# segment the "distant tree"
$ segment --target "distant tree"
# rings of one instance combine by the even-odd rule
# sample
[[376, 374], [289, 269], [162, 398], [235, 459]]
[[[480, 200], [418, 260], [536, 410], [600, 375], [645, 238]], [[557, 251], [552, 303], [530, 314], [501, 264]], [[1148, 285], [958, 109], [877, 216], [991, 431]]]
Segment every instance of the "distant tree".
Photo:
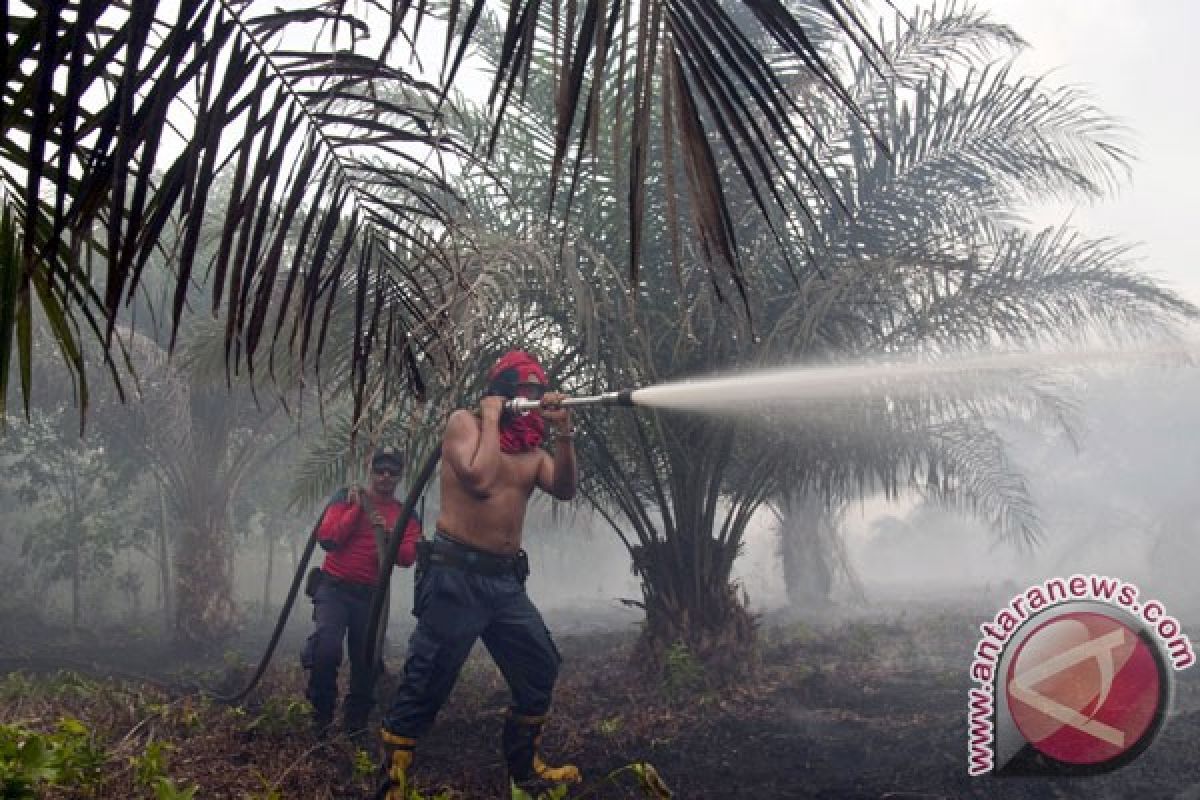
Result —
[[239, 493], [257, 465], [264, 463], [289, 432], [274, 423], [281, 409], [275, 404], [258, 407], [248, 389], [240, 386], [232, 390], [204, 366], [211, 339], [195, 326], [189, 328], [189, 341], [205, 342], [171, 360], [155, 342], [137, 334], [129, 337], [134, 366], [140, 377], [141, 397], [117, 409], [104, 426], [111, 437], [140, 460], [155, 477], [174, 528], [171, 540], [174, 586], [174, 634], [182, 643], [211, 648], [234, 632], [238, 619], [233, 590], [233, 509]]
[[845, 511], [844, 505], [832, 505], [830, 500], [811, 493], [784, 492], [778, 504], [777, 514], [778, 520], [779, 553], [785, 587], [790, 605], [797, 609], [820, 609], [829, 605], [838, 581], [848, 584], [856, 596], [862, 597], [862, 589], [844, 542], [842, 528]]
[[34, 410], [29, 421], [10, 417], [0, 449], [0, 461], [8, 491], [20, 500], [24, 531], [21, 551], [46, 584], [69, 581], [71, 627], [78, 629], [84, 621], [83, 589], [86, 583], [95, 584], [113, 575], [115, 556], [126, 548], [147, 546], [149, 524], [140, 510], [137, 475], [116, 469], [101, 443], [80, 439], [74, 428], [75, 413], [66, 407], [52, 411]]

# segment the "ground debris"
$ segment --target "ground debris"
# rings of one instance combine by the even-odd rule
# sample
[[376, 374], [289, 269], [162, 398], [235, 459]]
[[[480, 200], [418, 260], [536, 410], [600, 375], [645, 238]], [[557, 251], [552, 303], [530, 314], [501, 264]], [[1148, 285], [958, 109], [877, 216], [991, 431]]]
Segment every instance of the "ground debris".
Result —
[[[966, 770], [966, 703], [972, 627], [938, 618], [927, 627], [911, 614], [903, 620], [834, 628], [763, 626], [763, 660], [751, 676], [725, 689], [668, 690], [629, 666], [634, 634], [591, 633], [559, 637], [565, 663], [544, 740], [549, 760], [580, 765], [586, 782], [566, 797], [609, 798], [665, 797], [688, 798], [890, 798], [1105, 798], [1195, 796], [1200, 774], [1194, 743], [1200, 736], [1200, 709], [1178, 707], [1158, 740], [1138, 760], [1117, 772], [1084, 780], [968, 778]], [[79, 727], [76, 783], [39, 791], [42, 797], [183, 797], [196, 786], [195, 798], [368, 798], [375, 777], [370, 753], [341, 737], [318, 743], [308, 733], [302, 671], [285, 654], [247, 705], [229, 708], [193, 692], [172, 692], [167, 679], [145, 682], [90, 677], [80, 672], [12, 672], [0, 679], [0, 724], [39, 735], [64, 737], [63, 725]], [[507, 696], [502, 678], [481, 648], [473, 654], [450, 701], [417, 751], [414, 780], [429, 798], [509, 798], [498, 744]], [[1189, 670], [1179, 674], [1178, 699], [1199, 697]], [[177, 794], [161, 793], [154, 781], [167, 781]]]

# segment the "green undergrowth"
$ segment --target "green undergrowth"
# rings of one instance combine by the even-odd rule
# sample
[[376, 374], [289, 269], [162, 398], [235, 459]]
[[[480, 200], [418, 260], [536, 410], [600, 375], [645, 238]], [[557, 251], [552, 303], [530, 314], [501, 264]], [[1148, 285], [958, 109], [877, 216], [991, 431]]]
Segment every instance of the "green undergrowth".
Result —
[[[273, 693], [246, 707], [225, 707], [197, 694], [172, 698], [157, 688], [95, 680], [70, 672], [34, 677], [15, 672], [0, 680], [0, 718], [13, 721], [0, 724], [0, 800], [125, 797], [158, 800], [196, 800], [211, 795], [237, 797], [243, 800], [281, 800], [297, 796], [298, 787], [324, 786], [328, 798], [357, 790], [368, 797], [378, 772], [369, 750], [341, 747], [348, 765], [342, 778], [334, 778], [327, 748], [305, 741], [310, 708], [290, 692]], [[585, 800], [604, 796], [604, 787], [619, 786], [630, 796], [671, 797], [652, 765], [633, 762], [584, 787], [560, 785], [534, 793], [512, 786], [511, 800]], [[413, 787], [407, 800], [461, 800], [466, 796], [450, 788], [426, 793]], [[228, 762], [232, 750], [241, 763], [218, 771], [196, 765]]]

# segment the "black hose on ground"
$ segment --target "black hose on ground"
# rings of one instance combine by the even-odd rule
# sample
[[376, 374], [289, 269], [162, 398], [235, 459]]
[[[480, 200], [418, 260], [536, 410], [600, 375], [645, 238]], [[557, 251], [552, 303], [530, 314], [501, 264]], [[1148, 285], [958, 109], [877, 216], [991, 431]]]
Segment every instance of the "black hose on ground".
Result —
[[[213, 692], [205, 692], [218, 701], [234, 704], [241, 702], [255, 687], [264, 675], [277, 646], [307, 572], [307, 566], [317, 543], [317, 534], [327, 509], [328, 504], [319, 517], [310, 534], [286, 599], [266, 650], [250, 680], [244, 688], [232, 695], [224, 695]], [[387, 559], [373, 593], [364, 646], [365, 663], [374, 665], [372, 678], [376, 678], [379, 665], [377, 649], [382, 637], [380, 627], [394, 563], [393, 559]], [[441, 448], [438, 444], [429, 455], [411, 486], [400, 515], [388, 539], [385, 552], [390, 553], [397, 552], [409, 520], [441, 457]]]
[[204, 693], [221, 702], [232, 704], [240, 703], [255, 687], [264, 675], [281, 637], [301, 586], [307, 573], [307, 566], [317, 543], [317, 534], [329, 505], [327, 504], [315, 523], [299, 561], [298, 566], [280, 614], [275, 625], [271, 638], [255, 672], [245, 687], [234, 695], [224, 695], [209, 691]]

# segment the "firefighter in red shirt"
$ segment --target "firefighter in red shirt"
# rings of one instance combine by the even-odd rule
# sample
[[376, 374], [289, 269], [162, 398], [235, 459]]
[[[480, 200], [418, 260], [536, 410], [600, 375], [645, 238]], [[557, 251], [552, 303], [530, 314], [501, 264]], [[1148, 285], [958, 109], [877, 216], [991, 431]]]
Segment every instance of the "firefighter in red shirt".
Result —
[[[337, 701], [337, 674], [343, 657], [344, 641], [348, 646], [351, 671], [349, 689], [343, 708], [344, 731], [351, 736], [365, 732], [374, 698], [374, 670], [364, 660], [372, 596], [379, 576], [379, 555], [403, 508], [394, 496], [404, 463], [395, 448], [381, 448], [372, 457], [370, 481], [366, 489], [354, 487], [338, 492], [325, 510], [317, 532], [318, 544], [327, 551], [313, 592], [315, 631], [308, 639], [301, 660], [310, 673], [306, 695], [313, 708], [313, 730], [319, 738], [329, 734]], [[416, 559], [416, 545], [421, 537], [421, 525], [415, 514], [410, 519], [395, 557], [397, 565], [410, 567]]]

